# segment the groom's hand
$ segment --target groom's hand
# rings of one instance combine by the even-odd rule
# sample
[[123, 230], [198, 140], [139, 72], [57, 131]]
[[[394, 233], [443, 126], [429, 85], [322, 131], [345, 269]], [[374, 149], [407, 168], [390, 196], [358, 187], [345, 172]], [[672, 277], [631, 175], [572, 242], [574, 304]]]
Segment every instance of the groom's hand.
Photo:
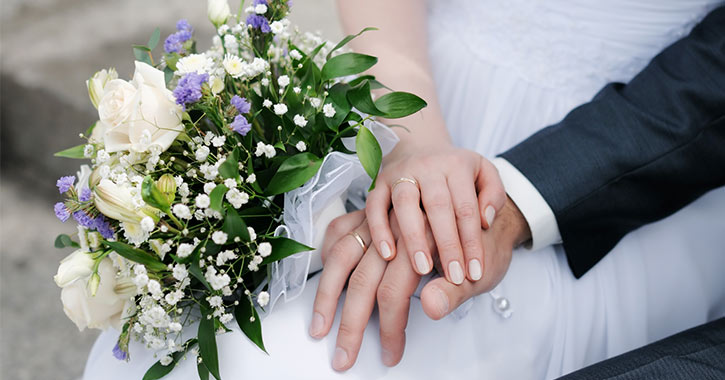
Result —
[[421, 295], [421, 302], [425, 313], [431, 318], [435, 320], [443, 318], [467, 300], [473, 297], [491, 290], [502, 280], [510, 264], [513, 249], [529, 239], [531, 235], [528, 225], [518, 208], [508, 197], [503, 208], [492, 228], [486, 231], [482, 231], [482, 238], [487, 254], [485, 258], [485, 272], [482, 280], [477, 282], [465, 281], [460, 285], [454, 285], [442, 278], [437, 278], [429, 282], [423, 289]]

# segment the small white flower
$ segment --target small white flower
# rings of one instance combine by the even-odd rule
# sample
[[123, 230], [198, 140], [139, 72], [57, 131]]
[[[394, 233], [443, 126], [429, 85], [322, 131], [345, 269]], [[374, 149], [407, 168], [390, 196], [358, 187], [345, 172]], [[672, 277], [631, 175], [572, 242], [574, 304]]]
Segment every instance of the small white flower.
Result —
[[229, 313], [224, 313], [219, 319], [220, 322], [225, 324], [229, 322], [233, 319], [233, 315]]
[[184, 292], [180, 290], [176, 290], [176, 291], [168, 293], [164, 298], [167, 303], [172, 306], [177, 304], [183, 297]]
[[181, 258], [185, 258], [189, 256], [194, 250], [196, 248], [195, 245], [194, 245], [187, 243], [181, 243], [177, 248], [177, 256]]
[[255, 152], [255, 156], [259, 157], [263, 155], [264, 155], [268, 158], [272, 158], [276, 155], [276, 151], [274, 147], [271, 145], [265, 144], [261, 142], [258, 142]]
[[301, 152], [302, 152], [306, 151], [307, 148], [305, 143], [304, 141], [300, 141], [296, 144], [296, 148]]
[[239, 191], [237, 188], [233, 188], [226, 192], [226, 198], [232, 205], [236, 209], [240, 208], [244, 204], [248, 203], [249, 197], [247, 193]]
[[275, 21], [270, 24], [270, 28], [273, 34], [278, 34], [282, 33], [285, 29], [285, 27], [283, 23], [279, 21]]
[[190, 191], [187, 183], [184, 183], [179, 186], [178, 193], [181, 197], [188, 197], [188, 196], [190, 193]]
[[203, 145], [196, 150], [195, 155], [196, 160], [202, 162], [206, 161], [206, 160], [210, 153], [210, 149]]
[[272, 252], [272, 246], [269, 242], [264, 242], [259, 244], [258, 248], [258, 252], [261, 257], [265, 257], [269, 256]]
[[228, 238], [228, 236], [225, 232], [221, 231], [215, 231], [212, 235], [212, 239], [214, 243], [218, 245], [222, 245], [226, 243]]
[[179, 281], [182, 281], [188, 277], [188, 271], [185, 265], [184, 264], [180, 264], [176, 263], [172, 271], [172, 274], [175, 279]]
[[189, 73], [193, 73], [202, 74], [210, 72], [214, 64], [212, 59], [204, 54], [193, 54], [179, 59], [176, 65], [177, 70], [176, 73], [180, 75]]
[[154, 279], [148, 281], [147, 288], [154, 298], [157, 299], [162, 295], [162, 291], [160, 283], [156, 280], [152, 280]]
[[315, 97], [309, 99], [310, 105], [315, 108], [318, 108], [321, 104], [321, 99]]
[[251, 241], [255, 241], [257, 237], [257, 235], [255, 231], [252, 227], [247, 227], [249, 235]]
[[293, 123], [300, 127], [304, 127], [306, 126], [308, 122], [302, 115], [296, 114], [293, 118]]
[[224, 24], [225, 25], [221, 25], [217, 30], [218, 34], [222, 35], [226, 34], [229, 30], [230, 28], [228, 25]]
[[96, 160], [97, 164], [101, 164], [105, 163], [111, 159], [110, 154], [105, 151], [107, 150], [101, 149], [96, 153]]
[[295, 87], [294, 86], [293, 91], [296, 94], [300, 94], [301, 92], [301, 88], [299, 87]]
[[277, 81], [280, 87], [283, 88], [289, 85], [290, 81], [289, 77], [287, 75], [283, 75], [279, 77]]
[[84, 148], [84, 153], [83, 153], [85, 158], [92, 158], [94, 153], [94, 146], [90, 144], [86, 144]]
[[211, 306], [215, 308], [220, 307], [222, 304], [222, 298], [218, 296], [213, 296], [208, 299], [210, 306]]
[[195, 199], [195, 203], [196, 207], [201, 208], [206, 208], [210, 206], [210, 198], [208, 195], [204, 194], [199, 194]]
[[232, 189], [236, 187], [237, 185], [237, 184], [236, 180], [232, 178], [229, 178], [224, 181], [224, 184], [227, 188]]
[[[235, 36], [230, 34], [226, 34], [223, 39], [225, 48], [229, 51], [233, 51], [237, 50], [239, 46], [238, 41], [237, 41]], [[226, 26], [228, 30], [228, 25], [223, 25]]]
[[266, 13], [267, 11], [268, 10], [266, 5], [262, 4], [259, 4], [255, 6], [254, 11], [256, 14], [260, 14], [261, 15]]
[[227, 54], [222, 61], [222, 65], [228, 74], [234, 78], [238, 78], [245, 74], [245, 65], [243, 61], [238, 56]]
[[268, 108], [272, 106], [273, 104], [269, 99], [265, 99], [263, 102], [263, 106], [266, 108]]
[[206, 194], [210, 194], [216, 187], [217, 186], [216, 183], [212, 182], [206, 182], [204, 186], [204, 191]]
[[288, 112], [288, 107], [284, 104], [280, 104], [282, 103], [278, 104], [275, 104], [273, 108], [276, 115], [283, 115]]
[[159, 360], [159, 361], [162, 366], [166, 366], [170, 365], [173, 361], [172, 357], [168, 355], [167, 355], [163, 357]]
[[332, 118], [336, 114], [336, 110], [335, 109], [331, 103], [326, 103], [323, 107], [323, 112], [325, 117]]
[[155, 226], [155, 222], [154, 221], [151, 217], [147, 216], [143, 218], [142, 217], [140, 224], [142, 230], [146, 232], [150, 232], [154, 230]]
[[226, 137], [227, 136], [221, 135], [213, 138], [211, 142], [214, 147], [219, 147], [223, 146], [226, 141]]
[[169, 330], [173, 332], [177, 332], [181, 331], [183, 327], [180, 323], [176, 322], [173, 322], [169, 324]]
[[270, 296], [268, 292], [264, 291], [261, 291], [257, 297], [257, 303], [262, 307], [266, 306], [269, 302]]
[[246, 180], [247, 183], [254, 183], [256, 180], [256, 176], [255, 174], [251, 174]]
[[188, 206], [187, 206], [183, 204], [175, 204], [172, 209], [173, 214], [182, 219], [191, 219], [192, 215]]
[[297, 60], [299, 60], [303, 58], [302, 54], [296, 49], [293, 49], [293, 50], [289, 52], [289, 56], [294, 59]]

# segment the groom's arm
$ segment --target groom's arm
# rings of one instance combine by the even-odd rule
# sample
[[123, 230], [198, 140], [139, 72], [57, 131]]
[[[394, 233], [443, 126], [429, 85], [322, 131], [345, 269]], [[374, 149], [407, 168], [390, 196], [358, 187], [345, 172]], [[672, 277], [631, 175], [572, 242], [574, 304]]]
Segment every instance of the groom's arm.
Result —
[[666, 217], [710, 190], [725, 184], [725, 6], [712, 12], [686, 37], [667, 48], [628, 84], [609, 84], [590, 102], [575, 109], [560, 123], [544, 129], [502, 155], [503, 159], [498, 164], [508, 191], [527, 219], [536, 245], [556, 243], [560, 236], [574, 275], [579, 278], [609, 252], [625, 234], [643, 225]]

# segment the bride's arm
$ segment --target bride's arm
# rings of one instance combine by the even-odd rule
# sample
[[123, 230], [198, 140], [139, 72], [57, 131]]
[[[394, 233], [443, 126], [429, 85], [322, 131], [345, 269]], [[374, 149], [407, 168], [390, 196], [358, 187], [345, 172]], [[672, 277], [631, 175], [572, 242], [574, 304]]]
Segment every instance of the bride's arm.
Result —
[[[466, 278], [476, 282], [485, 274], [483, 245], [480, 234], [481, 227], [488, 228], [492, 222], [496, 212], [503, 206], [505, 196], [499, 183], [485, 183], [490, 179], [497, 180], [495, 168], [477, 153], [454, 147], [447, 132], [437, 97], [428, 57], [425, 3], [419, 0], [375, 0], [357, 1], [343, 0], [338, 2], [341, 19], [346, 32], [355, 33], [370, 25], [380, 30], [366, 33], [352, 42], [354, 50], [379, 57], [379, 62], [371, 71], [382, 83], [396, 90], [415, 93], [427, 101], [429, 107], [400, 121], [411, 131], [400, 128], [395, 129], [401, 141], [385, 159], [375, 190], [370, 193], [367, 203], [367, 216], [374, 246], [386, 260], [392, 260], [396, 250], [388, 219], [388, 210], [392, 204], [402, 228], [402, 234], [408, 249], [411, 261], [419, 274], [427, 274], [432, 268], [431, 253], [424, 243], [424, 236], [426, 217], [433, 232], [446, 279], [458, 285]], [[478, 199], [494, 200], [480, 205]], [[415, 181], [399, 182], [400, 178], [409, 178]], [[421, 201], [426, 212], [420, 207]]]

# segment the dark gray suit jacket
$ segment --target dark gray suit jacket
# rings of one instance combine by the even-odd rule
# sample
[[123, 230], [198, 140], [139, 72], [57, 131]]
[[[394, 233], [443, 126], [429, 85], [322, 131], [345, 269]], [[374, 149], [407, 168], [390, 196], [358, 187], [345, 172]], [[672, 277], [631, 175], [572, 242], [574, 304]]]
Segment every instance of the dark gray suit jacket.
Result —
[[610, 251], [625, 234], [643, 225], [666, 217], [712, 189], [725, 185], [725, 6], [711, 12], [688, 36], [673, 44], [653, 59], [645, 69], [627, 84], [615, 83], [606, 86], [592, 101], [573, 110], [560, 123], [542, 130], [502, 155], [528, 178], [544, 197], [554, 212], [571, 269], [576, 277], [580, 277]]

